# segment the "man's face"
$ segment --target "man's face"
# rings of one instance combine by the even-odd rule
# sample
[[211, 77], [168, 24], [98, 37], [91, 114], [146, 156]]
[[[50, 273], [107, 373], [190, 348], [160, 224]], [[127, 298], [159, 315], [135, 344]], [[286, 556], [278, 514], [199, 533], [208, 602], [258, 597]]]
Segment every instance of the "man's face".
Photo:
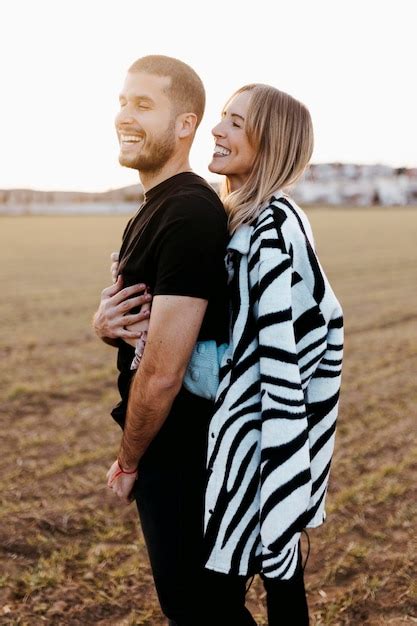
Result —
[[144, 172], [155, 172], [160, 170], [175, 152], [176, 143], [175, 126], [175, 121], [170, 100], [164, 90], [169, 87], [171, 79], [139, 72], [128, 72], [120, 97], [120, 110], [115, 119], [115, 124], [120, 146], [119, 161], [121, 165]]

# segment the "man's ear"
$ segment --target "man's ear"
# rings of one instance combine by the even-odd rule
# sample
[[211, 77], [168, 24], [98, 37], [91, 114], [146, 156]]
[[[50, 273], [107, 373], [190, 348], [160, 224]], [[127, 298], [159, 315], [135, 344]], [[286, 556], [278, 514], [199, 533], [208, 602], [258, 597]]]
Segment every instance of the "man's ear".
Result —
[[180, 138], [184, 138], [189, 137], [193, 135], [195, 131], [197, 122], [197, 115], [193, 113], [183, 113], [178, 116], [176, 121], [177, 129], [177, 136]]

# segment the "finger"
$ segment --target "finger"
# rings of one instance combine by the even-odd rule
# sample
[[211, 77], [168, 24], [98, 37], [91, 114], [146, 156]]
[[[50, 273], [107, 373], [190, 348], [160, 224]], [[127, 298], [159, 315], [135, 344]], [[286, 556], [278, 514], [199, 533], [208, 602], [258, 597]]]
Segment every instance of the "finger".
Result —
[[133, 487], [132, 490], [129, 495], [128, 497], [129, 503], [133, 502], [135, 499], [135, 490]]
[[122, 288], [123, 282], [123, 278], [120, 274], [117, 278], [116, 282], [112, 285], [102, 290], [102, 294], [101, 292], [102, 297], [114, 297]]
[[[124, 327], [140, 322], [144, 322], [150, 319], [150, 313], [149, 311], [145, 311], [137, 314], [128, 315], [124, 315], [121, 322]], [[139, 330], [143, 330], [143, 327], [142, 329]]]
[[135, 342], [143, 338], [141, 332], [139, 335], [139, 331], [134, 331], [122, 330], [118, 336], [118, 338], [120, 338], [126, 341], [130, 341], [134, 340]]
[[115, 251], [111, 253], [110, 258], [112, 262], [118, 262], [119, 260], [119, 252]]
[[132, 340], [136, 341], [142, 338], [142, 332], [138, 331], [135, 331], [121, 330], [117, 337], [126, 341]]
[[119, 487], [115, 490], [117, 495], [123, 504], [130, 504], [130, 502], [127, 497], [124, 491], [121, 487]]
[[130, 298], [126, 299], [115, 307], [117, 312], [118, 313], [123, 314], [128, 311], [132, 309], [149, 303], [150, 305], [151, 299], [150, 301], [151, 296], [144, 294], [145, 295], [137, 296]]
[[131, 296], [139, 292], [143, 292], [146, 288], [146, 285], [142, 284], [136, 284], [129, 287], [126, 287], [115, 293], [113, 300], [113, 304], [117, 305]]
[[111, 470], [108, 473], [107, 479], [107, 483], [109, 487], [111, 487], [114, 481], [114, 476], [113, 471], [112, 473]]

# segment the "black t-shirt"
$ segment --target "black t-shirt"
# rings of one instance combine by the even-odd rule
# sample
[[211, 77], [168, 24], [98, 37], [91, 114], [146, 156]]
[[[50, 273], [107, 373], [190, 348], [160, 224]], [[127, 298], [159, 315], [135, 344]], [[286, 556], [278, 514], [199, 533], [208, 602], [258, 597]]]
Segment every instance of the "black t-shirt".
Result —
[[[125, 287], [141, 282], [149, 285], [151, 295], [177, 295], [197, 297], [209, 300], [198, 338], [199, 341], [214, 339], [219, 344], [228, 341], [228, 322], [227, 281], [224, 259], [228, 239], [227, 218], [222, 204], [216, 193], [204, 179], [191, 172], [183, 172], [164, 181], [151, 189], [146, 193], [144, 202], [125, 228], [120, 254], [119, 269], [123, 276]], [[112, 411], [113, 418], [123, 426], [126, 411], [129, 388], [133, 373], [130, 369], [135, 349], [121, 340], [118, 351], [119, 389], [122, 400]], [[186, 391], [181, 389], [180, 394]]]

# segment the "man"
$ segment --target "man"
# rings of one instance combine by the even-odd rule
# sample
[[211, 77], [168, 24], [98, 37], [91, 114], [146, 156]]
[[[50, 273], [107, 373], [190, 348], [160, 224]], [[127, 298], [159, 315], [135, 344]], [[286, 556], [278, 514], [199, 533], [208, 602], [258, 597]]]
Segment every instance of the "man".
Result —
[[[172, 626], [234, 625], [256, 624], [244, 606], [246, 577], [223, 574], [204, 569], [203, 548], [204, 493], [206, 482], [206, 444], [209, 421], [214, 411], [214, 402], [192, 395], [181, 384], [196, 341], [215, 339], [218, 344], [228, 341], [228, 317], [224, 257], [227, 240], [227, 219], [219, 198], [205, 181], [190, 170], [189, 152], [204, 111], [205, 95], [201, 80], [190, 67], [178, 60], [162, 56], [148, 56], [138, 60], [129, 69], [120, 97], [120, 111], [116, 118], [116, 129], [120, 144], [120, 164], [138, 170], [144, 193], [144, 202], [125, 229], [119, 260], [118, 282], [104, 291], [94, 322], [96, 332], [104, 341], [118, 347], [119, 389], [122, 401], [111, 412], [124, 430], [117, 459], [108, 470], [108, 484], [123, 504], [136, 500], [161, 608]], [[134, 378], [130, 368], [134, 356], [135, 332], [128, 328], [134, 322], [144, 318], [145, 314], [135, 313], [135, 307], [148, 301], [145, 295], [130, 297], [142, 292], [145, 283], [152, 294], [152, 311], [145, 350]]]

